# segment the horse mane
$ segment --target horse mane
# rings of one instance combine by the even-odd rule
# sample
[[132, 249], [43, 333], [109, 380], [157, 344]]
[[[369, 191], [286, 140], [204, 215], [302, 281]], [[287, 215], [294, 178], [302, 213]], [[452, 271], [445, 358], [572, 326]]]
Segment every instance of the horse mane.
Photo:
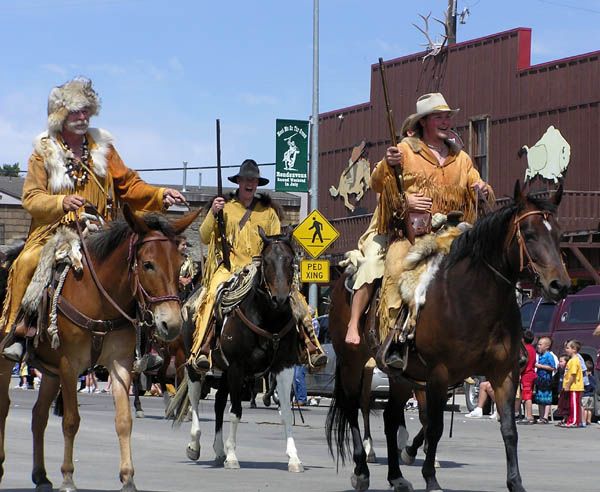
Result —
[[469, 258], [473, 264], [485, 261], [496, 264], [499, 257], [503, 263], [506, 259], [504, 239], [508, 223], [512, 217], [524, 209], [527, 202], [541, 210], [547, 211], [552, 214], [556, 212], [557, 206], [549, 200], [527, 195], [525, 203], [518, 203], [512, 200], [505, 206], [476, 221], [473, 227], [456, 238], [452, 244], [446, 262], [446, 268], [451, 268], [463, 259]]
[[[120, 219], [110, 223], [108, 228], [99, 231], [90, 235], [86, 241], [92, 255], [101, 261], [107, 258], [115, 249], [132, 235], [133, 231], [124, 219]], [[176, 237], [175, 231], [169, 221], [163, 215], [156, 213], [147, 213], [142, 218], [149, 229], [161, 232], [170, 239], [175, 241]]]

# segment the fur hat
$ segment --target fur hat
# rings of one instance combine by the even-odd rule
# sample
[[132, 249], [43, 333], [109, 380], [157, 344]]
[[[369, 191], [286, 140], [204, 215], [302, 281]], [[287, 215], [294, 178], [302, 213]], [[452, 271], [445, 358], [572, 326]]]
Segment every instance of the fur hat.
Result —
[[429, 93], [421, 96], [417, 99], [416, 106], [416, 113], [409, 116], [403, 125], [403, 130], [414, 130], [419, 120], [430, 114], [440, 112], [450, 112], [454, 114], [461, 110], [459, 109], [451, 109], [447, 103], [444, 97], [441, 93]]
[[232, 182], [237, 184], [240, 177], [249, 178], [258, 178], [258, 186], [263, 186], [269, 183], [268, 179], [260, 176], [260, 171], [258, 165], [254, 160], [250, 159], [245, 159], [241, 165], [239, 171], [236, 175], [228, 177], [228, 180]]
[[61, 132], [65, 120], [70, 112], [76, 111], [88, 108], [91, 116], [98, 115], [100, 108], [100, 99], [98, 95], [92, 87], [92, 80], [82, 77], [77, 77], [72, 80], [51, 90], [48, 100], [48, 130], [50, 134]]

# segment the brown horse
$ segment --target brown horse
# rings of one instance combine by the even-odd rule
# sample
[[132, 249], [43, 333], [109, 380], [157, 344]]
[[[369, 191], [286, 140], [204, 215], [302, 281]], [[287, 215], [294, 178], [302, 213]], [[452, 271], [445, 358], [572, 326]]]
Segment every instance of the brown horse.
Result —
[[[112, 389], [115, 408], [115, 425], [119, 441], [121, 458], [119, 475], [125, 492], [136, 492], [130, 444], [132, 421], [128, 395], [131, 378], [130, 374], [136, 343], [136, 328], [126, 320], [135, 318], [137, 312], [141, 312], [146, 324], [139, 323], [137, 330], [151, 326], [157, 338], [166, 341], [174, 340], [180, 333], [182, 321], [178, 296], [178, 276], [182, 258], [177, 249], [176, 236], [185, 230], [199, 213], [192, 213], [170, 224], [163, 216], [154, 213], [138, 219], [127, 206], [123, 209], [126, 221], [115, 222], [106, 230], [91, 235], [85, 242], [90, 255], [81, 275], [77, 276], [69, 272], [64, 283], [61, 302], [65, 301], [81, 314], [89, 328], [81, 328], [59, 308], [58, 324], [60, 344], [56, 350], [52, 348], [47, 336], [40, 336], [39, 344], [30, 355], [30, 362], [43, 369], [45, 373], [32, 414], [32, 424], [34, 456], [32, 478], [38, 492], [50, 492], [53, 488], [47, 477], [44, 461], [44, 435], [51, 403], [61, 388], [64, 402], [64, 415], [62, 423], [64, 439], [64, 457], [61, 469], [63, 481], [60, 492], [75, 492], [76, 488], [73, 481], [73, 448], [80, 421], [77, 399], [77, 379], [81, 372], [97, 363], [107, 367], [112, 379]], [[4, 459], [4, 437], [5, 421], [10, 403], [8, 392], [11, 363], [2, 359], [0, 363], [0, 465]], [[90, 263], [96, 274], [95, 280], [90, 267]], [[101, 294], [102, 287], [107, 295]]]
[[[484, 374], [494, 387], [507, 459], [507, 488], [515, 492], [524, 492], [518, 465], [517, 450], [517, 431], [514, 419], [514, 402], [519, 369], [518, 360], [521, 338], [520, 315], [515, 294], [516, 281], [523, 268], [529, 265], [546, 297], [556, 301], [566, 295], [570, 281], [561, 259], [559, 245], [560, 231], [555, 216], [562, 194], [562, 187], [547, 201], [525, 196], [518, 182], [515, 187], [514, 202], [479, 220], [473, 228], [456, 239], [448, 256], [427, 289], [426, 302], [419, 312], [413, 350], [410, 350], [406, 378], [390, 376], [390, 398], [384, 412], [384, 423], [388, 452], [388, 480], [396, 492], [412, 491], [412, 485], [403, 478], [398, 464], [397, 439], [396, 434], [403, 415], [408, 380], [426, 381], [426, 439], [428, 447], [422, 471], [427, 491], [441, 490], [436, 478], [434, 464], [437, 445], [443, 431], [443, 411], [447, 398], [447, 388], [472, 374]], [[343, 456], [345, 431], [352, 418], [354, 393], [346, 394], [364, 364], [358, 357], [341, 360], [336, 375], [336, 400], [332, 402], [327, 427], [331, 450], [331, 438], [335, 433], [338, 454]], [[368, 489], [369, 473], [364, 455], [355, 451], [354, 460], [356, 464], [352, 480], [356, 490]], [[335, 290], [329, 324], [346, 322], [334, 317], [340, 312], [336, 305], [345, 301], [336, 296], [341, 290]]]

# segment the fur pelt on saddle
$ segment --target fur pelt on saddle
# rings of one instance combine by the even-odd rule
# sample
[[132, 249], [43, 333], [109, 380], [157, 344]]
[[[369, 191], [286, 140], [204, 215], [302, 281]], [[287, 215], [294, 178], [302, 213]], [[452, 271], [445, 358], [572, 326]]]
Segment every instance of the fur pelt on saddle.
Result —
[[76, 232], [69, 228], [65, 227], [60, 227], [49, 241], [43, 246], [39, 262], [29, 285], [22, 300], [21, 307], [26, 314], [31, 315], [37, 312], [44, 290], [51, 282], [53, 272], [59, 264], [69, 264], [76, 272], [81, 272], [83, 267], [80, 239]]
[[402, 300], [409, 308], [408, 327], [414, 327], [419, 309], [425, 304], [427, 289], [435, 277], [444, 258], [449, 253], [453, 240], [472, 226], [464, 222], [456, 226], [445, 226], [434, 234], [428, 234], [418, 238], [415, 243], [409, 250], [402, 264], [402, 272], [398, 281], [398, 286]]

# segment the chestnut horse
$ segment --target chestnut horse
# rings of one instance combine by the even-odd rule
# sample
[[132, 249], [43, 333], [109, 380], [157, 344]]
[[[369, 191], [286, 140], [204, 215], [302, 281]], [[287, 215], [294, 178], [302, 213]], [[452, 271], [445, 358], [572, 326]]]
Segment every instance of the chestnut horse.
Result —
[[[69, 319], [59, 307], [58, 319], [59, 347], [53, 350], [48, 336], [40, 335], [39, 344], [30, 355], [30, 361], [45, 372], [32, 413], [33, 451], [33, 465], [32, 478], [38, 492], [51, 492], [53, 487], [47, 476], [44, 461], [44, 435], [51, 403], [61, 389], [64, 403], [64, 414], [62, 424], [64, 440], [64, 456], [61, 470], [63, 477], [60, 492], [73, 492], [77, 490], [73, 481], [73, 448], [80, 421], [77, 399], [77, 380], [80, 373], [97, 363], [108, 368], [112, 381], [112, 391], [115, 408], [115, 424], [121, 454], [119, 474], [123, 492], [136, 492], [130, 442], [132, 423], [128, 394], [131, 378], [130, 374], [136, 345], [136, 327], [126, 319], [136, 322], [136, 312], [141, 312], [145, 323], [138, 323], [138, 331], [144, 327], [154, 330], [154, 336], [161, 340], [171, 341], [179, 335], [182, 322], [178, 293], [179, 270], [183, 260], [177, 248], [176, 236], [183, 232], [196, 217], [198, 212], [190, 214], [170, 224], [162, 215], [150, 214], [142, 218], [136, 217], [125, 205], [124, 214], [126, 221], [113, 222], [108, 229], [92, 234], [85, 242], [89, 252], [82, 275], [76, 275], [71, 272], [66, 276], [61, 298], [79, 312], [90, 328], [82, 328]], [[0, 465], [4, 459], [4, 428], [10, 402], [8, 392], [12, 363], [1, 358], [0, 367]]]
[[[526, 266], [531, 269], [545, 296], [553, 301], [565, 297], [571, 283], [560, 255], [560, 231], [555, 215], [562, 196], [561, 186], [549, 201], [526, 196], [517, 181], [513, 202], [477, 221], [473, 228], [459, 236], [427, 289], [425, 305], [420, 309], [413, 348], [409, 353], [408, 366], [404, 374], [408, 380], [426, 381], [426, 422], [425, 433], [428, 447], [422, 469], [427, 491], [440, 490], [434, 466], [437, 446], [443, 431], [443, 411], [447, 398], [447, 388], [472, 374], [484, 374], [494, 387], [507, 459], [507, 488], [514, 492], [524, 492], [517, 457], [517, 431], [514, 419], [514, 404], [519, 375], [518, 359], [521, 340], [520, 314], [515, 295], [517, 277]], [[338, 455], [344, 456], [346, 430], [356, 412], [356, 393], [345, 393], [357, 384], [350, 379], [358, 374], [364, 363], [358, 358], [346, 358], [340, 361], [336, 374], [336, 399], [331, 406], [327, 425], [330, 447], [335, 436]], [[408, 381], [390, 373], [390, 397], [383, 415], [388, 453], [388, 480], [396, 492], [412, 491], [412, 485], [403, 477], [398, 463], [397, 432], [403, 416]], [[355, 440], [353, 486], [358, 490], [368, 489], [369, 475], [364, 453], [358, 452]], [[341, 312], [337, 306], [346, 301], [333, 295], [329, 323], [348, 323], [336, 315]], [[353, 374], [349, 368], [356, 362], [356, 366]]]

